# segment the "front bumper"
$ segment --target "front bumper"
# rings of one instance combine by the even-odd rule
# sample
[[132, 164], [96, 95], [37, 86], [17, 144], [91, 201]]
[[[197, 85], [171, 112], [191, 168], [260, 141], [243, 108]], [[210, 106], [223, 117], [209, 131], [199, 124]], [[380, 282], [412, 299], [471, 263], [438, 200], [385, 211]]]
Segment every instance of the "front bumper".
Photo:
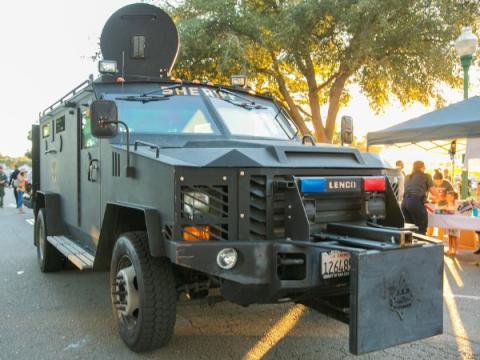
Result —
[[[351, 268], [349, 277], [330, 279], [322, 279], [320, 261], [322, 252], [333, 250], [325, 244], [305, 242], [287, 241], [282, 242], [270, 241], [181, 242], [169, 241], [167, 246], [170, 259], [175, 264], [221, 278], [221, 292], [226, 299], [243, 305], [254, 303], [271, 303], [287, 297], [295, 301], [310, 303], [317, 301], [322, 305], [316, 309], [330, 315], [329, 311], [322, 311], [325, 305], [331, 309], [343, 307], [345, 318], [350, 330], [350, 351], [356, 355], [440, 334], [443, 330], [443, 244], [423, 242], [417, 240], [414, 245], [384, 251], [344, 247], [351, 255]], [[304, 273], [290, 272], [295, 279], [282, 279], [281, 260], [284, 255], [304, 256]], [[232, 270], [223, 270], [216, 265], [217, 252], [226, 247], [233, 247], [239, 252], [238, 264]]]
[[[169, 241], [167, 246], [170, 259], [175, 264], [223, 279], [222, 284], [222, 294], [230, 301], [244, 305], [255, 303], [272, 303], [282, 298], [295, 296], [321, 287], [330, 292], [348, 292], [348, 276], [331, 279], [322, 279], [321, 274], [321, 254], [330, 250], [316, 243], [285, 241], [230, 241], [226, 242], [214, 241], [197, 242]], [[237, 265], [231, 270], [223, 270], [216, 264], [216, 258], [219, 251], [228, 247], [236, 248], [238, 255]]]

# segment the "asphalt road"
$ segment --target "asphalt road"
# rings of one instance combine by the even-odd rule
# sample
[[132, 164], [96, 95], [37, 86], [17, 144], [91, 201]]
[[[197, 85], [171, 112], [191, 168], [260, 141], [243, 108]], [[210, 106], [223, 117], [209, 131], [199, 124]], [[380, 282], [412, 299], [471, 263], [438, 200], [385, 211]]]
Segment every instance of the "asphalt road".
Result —
[[[179, 306], [174, 338], [166, 348], [147, 354], [137, 355], [128, 350], [117, 335], [110, 307], [106, 273], [83, 272], [71, 270], [53, 274], [42, 274], [38, 268], [32, 234], [32, 215], [30, 211], [21, 216], [13, 207], [13, 199], [8, 188], [7, 207], [0, 211], [0, 359], [253, 359], [263, 357], [269, 359], [343, 359], [356, 358], [348, 353], [348, 326], [312, 311], [292, 304], [242, 307], [224, 302], [212, 307], [205, 305]], [[444, 334], [425, 340], [358, 357], [360, 359], [480, 359], [480, 269], [475, 262], [480, 260], [468, 252], [462, 252], [456, 261], [446, 259], [444, 326]]]

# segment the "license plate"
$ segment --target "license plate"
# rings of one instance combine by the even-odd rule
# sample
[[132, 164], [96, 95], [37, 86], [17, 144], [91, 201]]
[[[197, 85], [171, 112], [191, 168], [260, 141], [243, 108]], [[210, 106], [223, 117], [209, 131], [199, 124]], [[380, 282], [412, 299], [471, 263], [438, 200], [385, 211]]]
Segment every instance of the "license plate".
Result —
[[324, 279], [328, 279], [348, 276], [350, 271], [350, 253], [346, 252], [338, 251], [329, 251], [321, 254], [321, 274]]

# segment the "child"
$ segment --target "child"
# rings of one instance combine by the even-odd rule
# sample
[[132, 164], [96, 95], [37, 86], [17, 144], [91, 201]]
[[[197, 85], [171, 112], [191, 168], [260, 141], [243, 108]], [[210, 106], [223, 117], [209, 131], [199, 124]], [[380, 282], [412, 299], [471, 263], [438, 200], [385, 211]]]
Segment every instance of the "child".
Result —
[[21, 170], [20, 173], [15, 181], [17, 189], [17, 197], [18, 195], [17, 202], [17, 208], [19, 213], [22, 214], [24, 213], [23, 206], [23, 195], [25, 191], [26, 184], [25, 183], [26, 175], [27, 171], [25, 170]]
[[[456, 255], [457, 245], [457, 241], [459, 234], [459, 230], [457, 229], [448, 229], [449, 249], [448, 247], [447, 255], [452, 256]], [[453, 215], [454, 214], [456, 210], [456, 201], [458, 198], [458, 194], [454, 191], [448, 191], [446, 195], [446, 199], [447, 203], [445, 209], [451, 211]]]

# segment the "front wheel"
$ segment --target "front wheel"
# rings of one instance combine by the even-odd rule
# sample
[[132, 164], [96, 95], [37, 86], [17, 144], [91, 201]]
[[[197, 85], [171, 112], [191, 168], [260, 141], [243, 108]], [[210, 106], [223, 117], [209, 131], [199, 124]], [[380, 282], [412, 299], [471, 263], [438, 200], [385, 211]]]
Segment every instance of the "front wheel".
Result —
[[177, 297], [174, 274], [169, 259], [152, 258], [149, 254], [147, 245], [148, 241], [146, 232], [130, 232], [121, 235], [117, 240], [113, 250], [110, 272], [111, 296], [114, 311], [114, 315], [118, 325], [121, 338], [132, 351], [138, 352], [149, 351], [167, 345], [173, 333], [176, 317], [176, 303]]

